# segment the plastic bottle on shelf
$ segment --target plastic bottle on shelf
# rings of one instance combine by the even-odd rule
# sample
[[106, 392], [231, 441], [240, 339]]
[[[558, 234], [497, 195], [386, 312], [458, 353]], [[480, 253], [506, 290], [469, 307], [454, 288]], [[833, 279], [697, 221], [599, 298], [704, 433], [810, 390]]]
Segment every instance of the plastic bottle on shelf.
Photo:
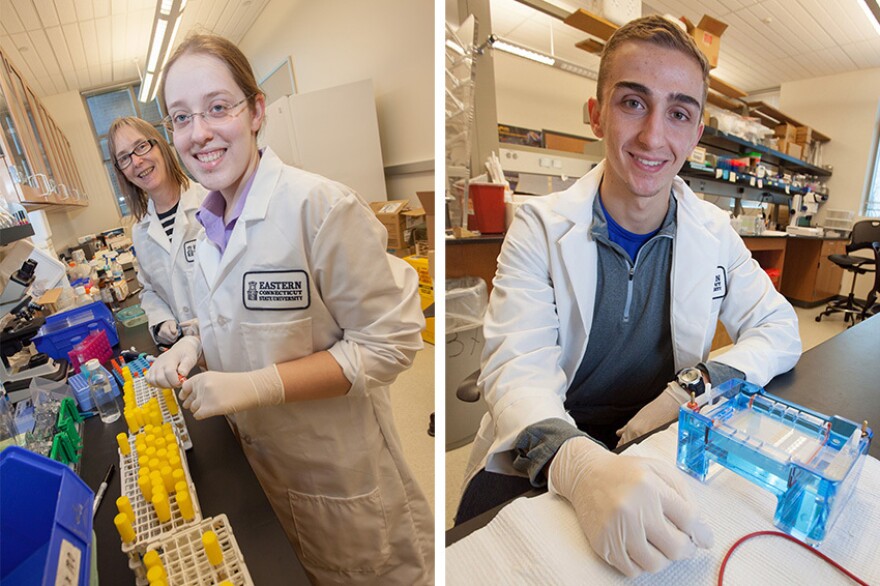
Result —
[[108, 377], [101, 368], [100, 362], [96, 359], [91, 359], [84, 366], [88, 373], [87, 375], [90, 395], [103, 423], [111, 423], [119, 419], [120, 415], [119, 407], [113, 394], [113, 390]]

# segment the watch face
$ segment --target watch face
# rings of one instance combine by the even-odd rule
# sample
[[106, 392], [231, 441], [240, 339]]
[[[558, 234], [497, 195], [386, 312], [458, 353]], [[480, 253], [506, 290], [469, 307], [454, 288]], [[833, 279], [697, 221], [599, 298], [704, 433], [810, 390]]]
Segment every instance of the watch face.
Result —
[[695, 383], [700, 379], [702, 375], [699, 369], [694, 368], [690, 368], [685, 370], [680, 373], [679, 377], [681, 382], [689, 385]]

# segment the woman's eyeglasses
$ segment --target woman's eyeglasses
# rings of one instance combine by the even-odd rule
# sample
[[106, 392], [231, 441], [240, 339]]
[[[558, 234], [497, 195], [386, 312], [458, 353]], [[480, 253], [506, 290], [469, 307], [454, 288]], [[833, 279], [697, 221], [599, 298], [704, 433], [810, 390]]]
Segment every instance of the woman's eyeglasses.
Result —
[[217, 103], [211, 106], [207, 111], [190, 113], [180, 112], [173, 113], [166, 117], [163, 122], [168, 130], [177, 131], [181, 131], [188, 128], [195, 117], [199, 116], [210, 125], [215, 125], [223, 122], [228, 118], [236, 116], [242, 112], [233, 113], [234, 110], [246, 102], [252, 96], [248, 96], [235, 103], [230, 105], [222, 103]]
[[132, 155], [145, 156], [157, 143], [156, 139], [148, 139], [135, 146], [135, 148], [130, 152], [117, 157], [115, 165], [121, 171], [128, 167], [132, 162]]

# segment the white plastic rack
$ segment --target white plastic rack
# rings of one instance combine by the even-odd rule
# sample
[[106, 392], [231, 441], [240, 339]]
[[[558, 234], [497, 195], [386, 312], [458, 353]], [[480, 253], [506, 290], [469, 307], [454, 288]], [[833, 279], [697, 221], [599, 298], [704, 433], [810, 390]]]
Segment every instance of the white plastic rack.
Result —
[[[253, 582], [226, 516], [221, 515], [203, 520], [199, 525], [177, 533], [149, 547], [160, 554], [160, 559], [167, 574], [167, 586], [212, 586], [227, 580], [236, 586], [252, 586]], [[223, 554], [223, 561], [215, 567], [209, 562], [202, 543], [202, 534], [209, 530], [215, 533]]]
[[130, 544], [122, 543], [122, 551], [129, 556], [129, 566], [134, 571], [139, 583], [145, 578], [145, 571], [140, 557], [147, 551], [149, 545], [179, 530], [199, 523], [202, 519], [201, 509], [185, 456], [181, 450], [181, 463], [184, 473], [195, 516], [190, 520], [183, 519], [175, 494], [169, 494], [171, 514], [170, 520], [164, 523], [160, 522], [151, 503], [146, 502], [138, 484], [138, 464], [135, 438], [132, 434], [129, 438], [131, 452], [127, 456], [120, 453], [121, 493], [129, 498], [135, 517], [132, 523], [135, 534], [135, 542]]
[[[153, 397], [158, 398], [164, 422], [171, 422], [173, 426], [181, 444], [186, 451], [192, 449], [192, 442], [184, 419], [178, 403], [178, 414], [172, 415], [165, 404], [165, 400], [161, 390], [148, 384], [144, 377], [137, 377], [133, 379], [134, 385], [135, 398], [138, 406], [142, 406], [149, 402]], [[173, 400], [177, 401], [176, 394]]]

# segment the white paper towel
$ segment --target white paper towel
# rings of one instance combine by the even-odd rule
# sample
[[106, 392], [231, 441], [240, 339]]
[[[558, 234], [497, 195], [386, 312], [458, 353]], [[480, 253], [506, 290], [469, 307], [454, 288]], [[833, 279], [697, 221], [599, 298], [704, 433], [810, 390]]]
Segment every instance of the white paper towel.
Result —
[[[725, 469], [720, 469], [705, 485], [681, 472], [691, 487], [703, 516], [713, 529], [715, 541], [712, 550], [699, 550], [693, 558], [675, 563], [662, 572], [629, 580], [595, 555], [587, 542], [567, 501], [548, 493], [538, 497], [518, 499], [503, 509], [487, 526], [446, 549], [446, 585], [495, 585], [676, 584], [715, 585], [723, 556], [739, 538], [754, 531], [777, 530], [772, 522], [777, 500], [767, 491]], [[855, 492], [819, 549], [869, 584], [880, 584], [880, 461], [868, 456]], [[730, 558], [725, 573], [724, 585], [789, 584], [854, 584], [845, 575], [801, 547], [779, 537], [760, 536], [743, 543]], [[677, 424], [627, 450], [627, 454], [658, 458], [674, 463], [677, 443]]]

